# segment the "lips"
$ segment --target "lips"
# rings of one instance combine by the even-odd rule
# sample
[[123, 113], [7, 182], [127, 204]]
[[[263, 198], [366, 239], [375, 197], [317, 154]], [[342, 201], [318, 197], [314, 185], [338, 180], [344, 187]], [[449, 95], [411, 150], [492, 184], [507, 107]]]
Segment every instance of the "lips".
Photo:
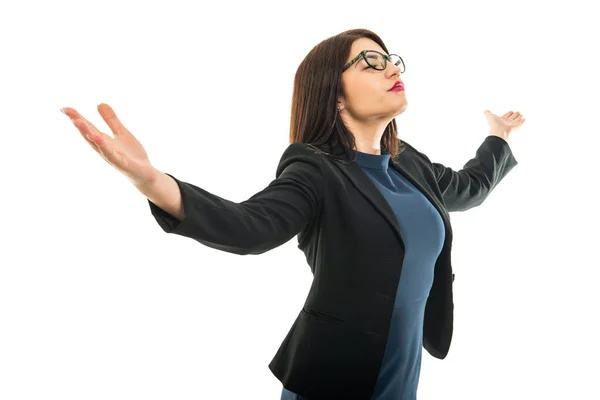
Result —
[[399, 81], [396, 81], [393, 87], [388, 90], [389, 91], [399, 87], [403, 87], [403, 83]]

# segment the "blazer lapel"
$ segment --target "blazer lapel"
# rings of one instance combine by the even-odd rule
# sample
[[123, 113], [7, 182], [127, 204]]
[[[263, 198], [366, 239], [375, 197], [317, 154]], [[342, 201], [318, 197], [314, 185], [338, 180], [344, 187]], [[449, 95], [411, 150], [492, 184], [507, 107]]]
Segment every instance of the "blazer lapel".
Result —
[[[354, 185], [358, 191], [362, 193], [382, 215], [394, 230], [404, 250], [406, 250], [396, 216], [385, 198], [368, 176], [355, 161], [351, 163], [335, 163]], [[390, 159], [390, 166], [397, 170], [401, 174], [423, 193], [423, 194], [439, 212], [443, 220], [447, 235], [451, 234], [448, 214], [445, 209], [435, 196], [432, 194], [413, 177], [420, 173], [417, 171], [410, 171], [406, 168], [402, 167], [397, 161]]]
[[380, 212], [393, 229], [397, 236], [403, 248], [405, 247], [396, 216], [383, 195], [379, 191], [369, 177], [360, 167], [357, 163], [353, 162], [347, 164], [335, 163], [360, 192], [369, 200], [378, 212]]

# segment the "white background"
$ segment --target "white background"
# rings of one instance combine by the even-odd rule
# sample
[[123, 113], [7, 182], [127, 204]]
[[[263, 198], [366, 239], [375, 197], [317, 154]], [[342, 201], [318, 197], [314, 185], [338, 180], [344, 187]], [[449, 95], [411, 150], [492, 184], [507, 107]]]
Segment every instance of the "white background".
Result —
[[0, 8], [0, 135], [2, 235], [0, 258], [0, 399], [279, 399], [282, 386], [267, 367], [304, 303], [313, 276], [295, 239], [261, 256], [240, 256], [208, 248], [188, 238], [164, 233], [152, 216], [145, 197], [88, 146], [60, 108], [73, 107], [106, 133], [111, 133], [95, 108], [102, 101], [112, 106], [123, 123], [140, 139], [156, 168], [238, 203], [266, 187], [275, 177], [275, 169], [288, 141], [293, 76], [306, 54], [322, 40], [348, 29], [367, 28], [381, 35], [390, 52], [401, 54], [406, 64], [404, 79], [409, 106], [397, 119], [399, 135], [433, 160], [458, 170], [469, 160], [489, 133], [484, 110], [500, 115], [510, 110], [521, 112], [527, 120], [508, 140], [518, 164], [479, 208], [452, 214], [455, 326], [451, 349], [445, 360], [434, 359], [424, 349], [418, 399], [600, 399], [598, 384], [598, 277], [598, 125], [598, 24], [590, 2], [459, 1], [229, 2], [27, 2], [4, 3]]

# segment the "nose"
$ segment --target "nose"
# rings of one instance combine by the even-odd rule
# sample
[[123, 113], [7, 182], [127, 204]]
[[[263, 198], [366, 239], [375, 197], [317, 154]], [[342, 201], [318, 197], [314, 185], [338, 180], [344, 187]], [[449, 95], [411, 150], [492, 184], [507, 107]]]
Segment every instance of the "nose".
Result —
[[390, 76], [394, 75], [395, 73], [399, 78], [401, 71], [401, 67], [396, 65], [391, 62], [387, 61], [386, 64], [386, 74], [390, 74]]

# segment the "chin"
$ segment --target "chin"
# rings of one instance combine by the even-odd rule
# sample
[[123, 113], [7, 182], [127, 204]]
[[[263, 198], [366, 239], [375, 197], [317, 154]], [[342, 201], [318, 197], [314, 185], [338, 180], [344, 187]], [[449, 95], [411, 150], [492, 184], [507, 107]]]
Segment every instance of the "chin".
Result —
[[405, 101], [400, 107], [396, 109], [394, 113], [394, 117], [399, 115], [403, 113], [406, 109], [407, 108], [407, 104]]

